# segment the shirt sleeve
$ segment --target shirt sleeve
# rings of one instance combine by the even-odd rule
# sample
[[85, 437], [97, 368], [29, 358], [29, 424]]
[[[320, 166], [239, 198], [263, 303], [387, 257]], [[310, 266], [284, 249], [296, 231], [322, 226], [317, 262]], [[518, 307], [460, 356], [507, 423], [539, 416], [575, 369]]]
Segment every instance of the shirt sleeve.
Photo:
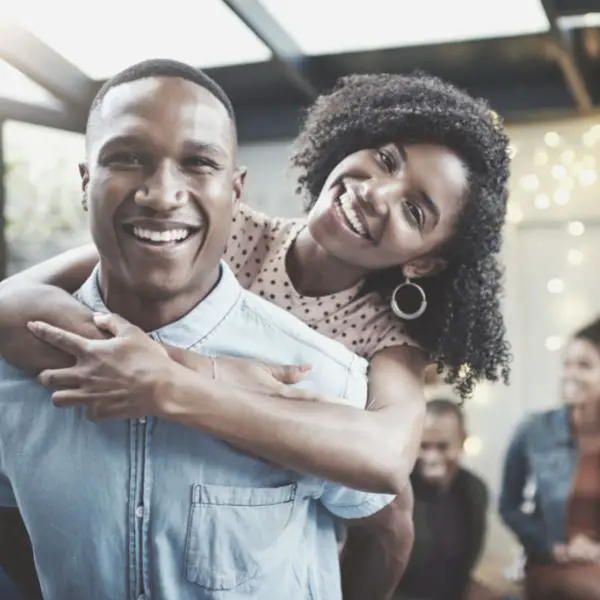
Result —
[[325, 482], [320, 500], [327, 510], [337, 517], [344, 519], [359, 519], [368, 517], [378, 512], [387, 506], [395, 499], [396, 495], [386, 494], [378, 494], [355, 490], [336, 484]]
[[17, 503], [13, 491], [12, 486], [8, 478], [1, 470], [1, 462], [0, 464], [0, 507], [5, 508], [17, 508]]
[[[327, 510], [337, 517], [344, 519], [356, 519], [368, 517], [380, 511], [394, 500], [395, 495], [385, 494], [378, 494], [356, 490], [335, 483], [325, 482], [322, 487], [320, 500]], [[366, 372], [368, 363], [363, 359], [355, 356], [348, 369], [343, 396], [348, 403], [356, 408], [362, 409], [366, 406], [368, 391], [368, 384]]]
[[[233, 221], [230, 237], [224, 256], [225, 261], [234, 273], [238, 279], [260, 242], [271, 233], [274, 223], [268, 216], [256, 211], [243, 203]], [[244, 285], [243, 281], [240, 282]]]

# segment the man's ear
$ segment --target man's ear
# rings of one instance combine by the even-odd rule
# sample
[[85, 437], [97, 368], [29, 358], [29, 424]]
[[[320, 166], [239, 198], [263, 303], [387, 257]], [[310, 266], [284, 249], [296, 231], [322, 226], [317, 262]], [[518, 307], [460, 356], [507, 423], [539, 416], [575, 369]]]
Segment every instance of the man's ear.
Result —
[[232, 198], [233, 206], [233, 211], [234, 217], [237, 213], [240, 205], [244, 190], [247, 173], [247, 167], [238, 167], [234, 173], [233, 186], [233, 194]]
[[411, 261], [403, 266], [403, 273], [406, 278], [417, 279], [434, 276], [440, 273], [447, 267], [447, 261], [440, 257], [423, 257], [412, 261]]
[[89, 171], [87, 163], [83, 162], [78, 164], [78, 168], [81, 179], [82, 185], [82, 190], [85, 192], [89, 183]]

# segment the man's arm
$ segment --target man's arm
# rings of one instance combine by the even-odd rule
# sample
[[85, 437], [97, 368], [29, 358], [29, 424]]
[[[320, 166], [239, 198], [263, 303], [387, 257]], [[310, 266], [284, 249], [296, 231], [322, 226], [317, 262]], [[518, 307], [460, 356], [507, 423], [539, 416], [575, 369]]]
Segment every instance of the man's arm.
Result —
[[21, 592], [25, 600], [43, 600], [33, 558], [33, 553], [29, 537], [19, 512], [17, 508], [6, 508], [0, 507], [0, 566], [17, 586]]
[[413, 490], [409, 484], [392, 502], [371, 516], [360, 519], [351, 519], [343, 521], [348, 525], [348, 536], [342, 555], [341, 563], [343, 600], [390, 600], [393, 595], [408, 563], [414, 540], [413, 515]]

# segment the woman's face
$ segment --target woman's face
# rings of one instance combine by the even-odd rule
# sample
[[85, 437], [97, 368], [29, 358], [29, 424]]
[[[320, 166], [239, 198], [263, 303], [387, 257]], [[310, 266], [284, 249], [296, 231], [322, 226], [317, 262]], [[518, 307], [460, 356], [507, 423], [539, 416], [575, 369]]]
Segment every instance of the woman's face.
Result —
[[590, 341], [580, 338], [576, 338], [570, 342], [565, 351], [561, 381], [561, 394], [564, 402], [571, 405], [578, 405], [590, 401], [600, 401], [600, 350]]
[[449, 239], [469, 185], [467, 167], [457, 154], [444, 146], [429, 144], [402, 145], [391, 143], [378, 148], [362, 150], [348, 156], [337, 165], [330, 174], [308, 218], [309, 230], [315, 241], [330, 254], [342, 261], [368, 271], [379, 270], [404, 264], [406, 277], [423, 277], [444, 266], [441, 259], [431, 257], [432, 251]]

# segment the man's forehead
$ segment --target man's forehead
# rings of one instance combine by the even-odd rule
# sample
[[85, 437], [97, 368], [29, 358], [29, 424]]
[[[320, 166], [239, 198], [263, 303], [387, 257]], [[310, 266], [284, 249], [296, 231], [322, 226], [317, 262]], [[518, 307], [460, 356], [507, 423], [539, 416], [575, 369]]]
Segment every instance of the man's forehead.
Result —
[[112, 133], [128, 134], [129, 130], [155, 132], [162, 130], [175, 137], [181, 136], [201, 142], [226, 145], [226, 149], [235, 143], [234, 127], [231, 118], [222, 103], [206, 89], [192, 82], [177, 78], [160, 77], [143, 79], [119, 85], [109, 91], [104, 98], [99, 109], [97, 126], [102, 130], [101, 138]]
[[423, 434], [423, 439], [436, 440], [446, 439], [460, 435], [460, 423], [456, 415], [450, 414], [437, 414], [427, 413]]

